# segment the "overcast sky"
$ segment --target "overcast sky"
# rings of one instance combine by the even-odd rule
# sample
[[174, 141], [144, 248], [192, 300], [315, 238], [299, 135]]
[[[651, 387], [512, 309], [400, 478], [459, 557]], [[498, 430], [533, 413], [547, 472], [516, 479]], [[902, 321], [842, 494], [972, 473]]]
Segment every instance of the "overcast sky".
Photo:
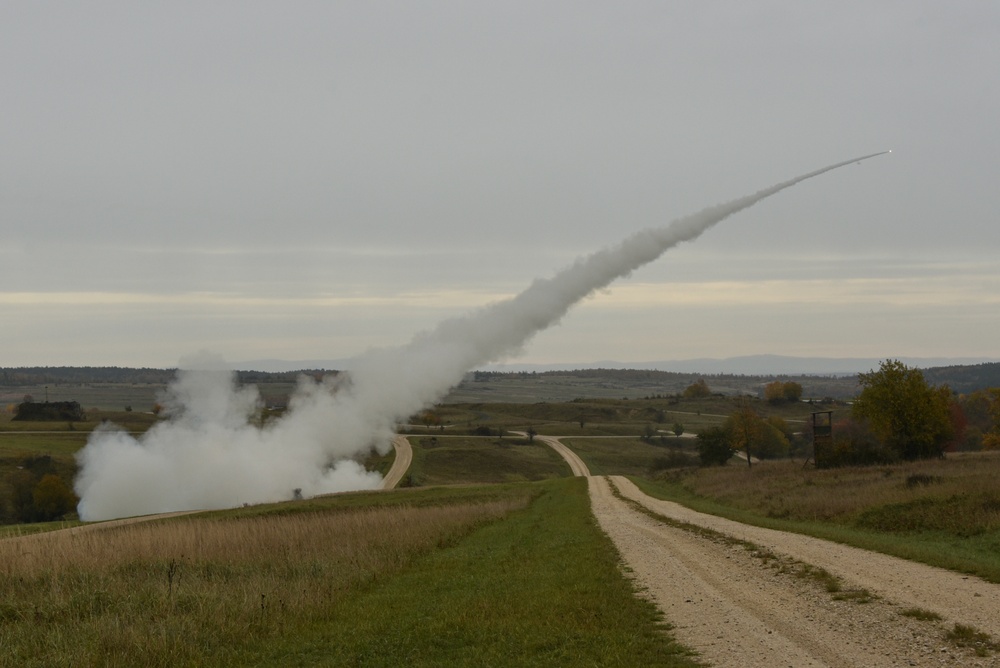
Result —
[[533, 280], [640, 230], [840, 160], [888, 149], [893, 153], [803, 183], [740, 214], [577, 306], [560, 324], [536, 337], [516, 360], [530, 362], [638, 361], [767, 353], [838, 357], [1000, 357], [1000, 3], [983, 1], [677, 2], [104, 2], [7, 2], [0, 5], [0, 346], [0, 365], [174, 366], [182, 356], [207, 349], [231, 359], [336, 359], [403, 342], [445, 318], [517, 293]]

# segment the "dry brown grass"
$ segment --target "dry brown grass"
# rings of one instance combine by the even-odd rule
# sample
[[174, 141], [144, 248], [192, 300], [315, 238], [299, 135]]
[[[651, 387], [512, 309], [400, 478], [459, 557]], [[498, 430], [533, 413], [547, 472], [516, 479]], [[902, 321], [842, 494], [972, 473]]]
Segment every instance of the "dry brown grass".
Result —
[[319, 512], [298, 515], [212, 520], [189, 518], [137, 523], [100, 530], [53, 532], [0, 541], [0, 574], [27, 577], [78, 570], [94, 572], [115, 570], [130, 563], [172, 559], [193, 563], [208, 561], [253, 564], [318, 559], [356, 564], [392, 561], [398, 553], [437, 543], [441, 535], [456, 527], [501, 516], [511, 509], [512, 501], [497, 501], [488, 503], [432, 507], [372, 508], [333, 513]]
[[968, 506], [963, 512], [979, 515], [968, 520], [987, 530], [1000, 526], [1000, 504], [992, 505], [989, 500], [1000, 500], [1000, 494], [996, 482], [1000, 477], [1000, 452], [951, 454], [944, 460], [930, 460], [886, 466], [818, 470], [811, 467], [803, 468], [802, 463], [787, 461], [762, 463], [749, 470], [743, 467], [718, 467], [701, 469], [684, 480], [684, 486], [699, 495], [718, 499], [724, 503], [752, 510], [770, 517], [850, 523], [872, 508], [911, 504], [925, 498], [935, 502], [960, 498], [983, 501]]
[[527, 505], [527, 495], [518, 498], [422, 507], [395, 506], [238, 518], [176, 518], [86, 531], [60, 532], [0, 540], [0, 640], [8, 659], [22, 665], [86, 665], [96, 656], [118, 660], [121, 665], [179, 665], [226, 653], [226, 646], [237, 646], [248, 638], [268, 638], [333, 614], [339, 601], [369, 582], [392, 575], [423, 554], [459, 539], [473, 528]]

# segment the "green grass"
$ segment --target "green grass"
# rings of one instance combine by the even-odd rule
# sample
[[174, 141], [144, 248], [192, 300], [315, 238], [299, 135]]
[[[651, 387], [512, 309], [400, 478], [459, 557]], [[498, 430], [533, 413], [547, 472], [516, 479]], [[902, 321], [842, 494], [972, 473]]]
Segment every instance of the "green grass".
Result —
[[249, 665], [490, 666], [689, 666], [696, 665], [685, 650], [671, 641], [664, 631], [653, 605], [634, 596], [633, 585], [620, 573], [616, 553], [591, 516], [585, 483], [581, 478], [544, 482], [542, 495], [529, 508], [483, 528], [453, 546], [431, 553], [400, 575], [360, 591], [345, 599], [330, 618], [316, 622], [300, 637], [283, 638], [238, 654], [235, 662]]
[[[648, 476], [656, 460], [666, 456], [669, 451], [661, 442], [659, 437], [655, 437], [652, 443], [647, 443], [636, 437], [627, 438], [570, 438], [562, 439], [563, 443], [568, 446], [584, 460], [593, 475], [615, 475]], [[665, 442], [672, 446], [678, 441], [689, 448], [695, 443], [692, 439], [677, 439], [669, 437]]]
[[688, 652], [670, 639], [652, 603], [636, 597], [633, 584], [621, 573], [617, 553], [591, 517], [585, 480], [567, 478], [540, 483], [419, 489], [338, 495], [290, 503], [242, 508], [81, 533], [28, 538], [29, 543], [0, 542], [0, 643], [4, 648], [0, 665], [37, 666], [62, 665], [231, 666], [312, 665], [421, 666], [510, 665], [695, 666]]
[[[960, 572], [973, 574], [992, 582], [1000, 582], [1000, 530], [985, 531], [965, 536], [938, 530], [887, 533], [864, 528], [850, 523], [839, 523], [824, 519], [809, 520], [769, 517], [763, 507], [742, 507], [713, 498], [696, 494], [679, 482], [665, 479], [654, 481], [636, 476], [630, 477], [643, 492], [653, 497], [677, 502], [696, 510], [753, 525], [799, 533], [896, 556]], [[829, 494], [837, 494], [834, 487]]]
[[84, 432], [37, 433], [25, 432], [6, 433], [0, 432], [0, 458], [20, 458], [36, 455], [49, 455], [55, 459], [72, 460], [76, 452], [86, 444], [89, 434]]
[[0, 539], [18, 537], [70, 528], [81, 525], [83, 523], [75, 519], [68, 521], [44, 522], [25, 524], [16, 524], [0, 525]]
[[287, 516], [315, 513], [333, 514], [361, 509], [389, 509], [399, 507], [412, 507], [419, 508], [441, 506], [463, 503], [483, 503], [488, 501], [507, 500], [538, 495], [539, 487], [531, 483], [513, 483], [512, 484], [481, 486], [446, 486], [399, 488], [388, 493], [367, 491], [347, 492], [273, 504], [264, 504], [199, 513], [197, 517], [244, 519], [260, 517]]
[[559, 455], [539, 441], [529, 445], [520, 438], [508, 437], [501, 439], [480, 437], [412, 436], [408, 439], [413, 447], [413, 459], [408, 477], [403, 480], [417, 486], [480, 483], [494, 483], [542, 480], [570, 475], [570, 468]]
[[166, 386], [157, 384], [104, 383], [56, 384], [10, 387], [0, 388], [0, 401], [7, 405], [19, 403], [25, 395], [31, 395], [35, 401], [77, 401], [84, 410], [121, 411], [130, 406], [138, 412], [151, 410]]
[[[478, 426], [522, 431], [532, 425], [539, 433], [558, 436], [639, 436], [648, 428], [671, 431], [676, 423], [681, 423], [686, 433], [694, 434], [708, 427], [718, 426], [741, 406], [739, 397], [712, 397], [703, 399], [648, 398], [616, 399], [587, 398], [570, 401], [523, 403], [486, 402], [438, 405], [431, 411], [448, 433], [469, 433]], [[804, 424], [814, 407], [803, 403], [772, 405], [756, 400], [750, 400], [756, 410], [764, 416], [779, 416], [793, 424]], [[428, 429], [421, 426], [414, 429], [415, 433], [429, 433]]]

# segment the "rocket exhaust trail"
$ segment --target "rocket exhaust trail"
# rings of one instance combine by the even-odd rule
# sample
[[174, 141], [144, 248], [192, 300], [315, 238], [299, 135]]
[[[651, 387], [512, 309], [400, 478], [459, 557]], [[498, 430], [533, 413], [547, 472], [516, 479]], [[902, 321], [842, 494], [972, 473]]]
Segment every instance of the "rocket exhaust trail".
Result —
[[616, 246], [604, 249], [582, 258], [550, 278], [537, 279], [524, 291], [511, 299], [496, 303], [462, 318], [442, 322], [433, 332], [415, 338], [404, 350], [409, 356], [447, 344], [456, 353], [452, 359], [458, 372], [464, 374], [468, 369], [494, 360], [518, 349], [534, 334], [558, 322], [575, 303], [619, 278], [655, 260], [672, 247], [694, 239], [719, 222], [765, 199], [797, 184], [841, 167], [889, 153], [883, 151], [837, 163], [777, 184], [759, 191], [678, 219], [663, 227], [648, 228], [633, 235]]
[[789, 187], [843, 166], [881, 155], [887, 151], [845, 161], [802, 175], [752, 194], [637, 233], [617, 245], [582, 258], [550, 278], [537, 279], [519, 295], [444, 322], [397, 348], [372, 350], [353, 361], [347, 375], [328, 383], [302, 380], [283, 417], [259, 428], [253, 418], [261, 402], [254, 387], [236, 388], [233, 373], [212, 371], [213, 364], [200, 362], [179, 373], [165, 400], [170, 416], [137, 439], [117, 428], [96, 429], [77, 456], [81, 467], [74, 486], [81, 500], [77, 510], [82, 520], [96, 520], [178, 510], [221, 508], [291, 499], [299, 490], [304, 496], [377, 487], [382, 477], [357, 464], [374, 448], [387, 453], [396, 424], [439, 401], [472, 368], [514, 353], [536, 333], [558, 322], [576, 302], [655, 259], [677, 244], [692, 240], [717, 223]]

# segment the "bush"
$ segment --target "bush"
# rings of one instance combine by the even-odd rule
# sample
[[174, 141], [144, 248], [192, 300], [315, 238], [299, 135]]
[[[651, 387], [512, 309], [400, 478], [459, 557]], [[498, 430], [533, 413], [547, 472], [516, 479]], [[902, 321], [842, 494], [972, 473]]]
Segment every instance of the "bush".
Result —
[[685, 468], [695, 466], [699, 463], [699, 459], [692, 454], [680, 450], [672, 449], [665, 455], [654, 458], [650, 468], [652, 473], [664, 470], [672, 469]]
[[61, 477], [54, 474], [46, 474], [35, 486], [32, 492], [32, 499], [36, 521], [52, 521], [61, 519], [74, 510], [78, 502], [77, 497]]
[[702, 466], [725, 465], [734, 453], [727, 431], [719, 426], [703, 430], [697, 437], [699, 458]]
[[858, 466], [893, 463], [899, 460], [897, 452], [884, 444], [872, 433], [864, 423], [852, 420], [844, 420], [834, 425], [832, 445], [828, 450], [817, 449], [814, 456], [817, 467], [826, 468], [845, 466]]
[[8, 500], [9, 516], [12, 520], [25, 523], [51, 521], [61, 519], [75, 510], [78, 500], [68, 484], [56, 473], [54, 464], [48, 455], [25, 458], [19, 468], [12, 473], [9, 479], [10, 496]]

